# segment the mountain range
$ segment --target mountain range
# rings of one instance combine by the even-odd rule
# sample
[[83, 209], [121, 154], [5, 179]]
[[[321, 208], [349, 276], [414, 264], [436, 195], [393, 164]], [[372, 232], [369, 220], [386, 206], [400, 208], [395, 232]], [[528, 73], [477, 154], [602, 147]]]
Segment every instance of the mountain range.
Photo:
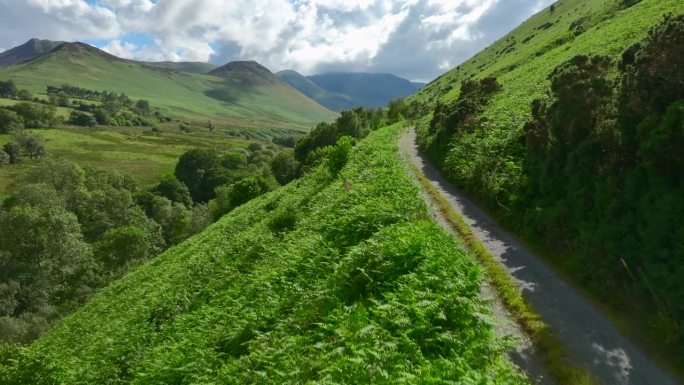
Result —
[[125, 93], [133, 99], [147, 99], [156, 107], [174, 116], [187, 120], [202, 122], [210, 120], [223, 125], [283, 130], [307, 131], [315, 123], [333, 119], [335, 114], [280, 80], [266, 68], [254, 62], [236, 62], [214, 69], [209, 74], [199, 73], [197, 63], [181, 63], [167, 64], [144, 63], [119, 58], [97, 48], [84, 43], [61, 43], [47, 53], [40, 53], [42, 48], [48, 48], [50, 43], [36, 44], [32, 41], [3, 54], [5, 58], [28, 59], [0, 68], [0, 79], [12, 79], [19, 88], [26, 89], [38, 96], [45, 93], [47, 85], [58, 86], [65, 84], [95, 90], [105, 90]]
[[[426, 84], [413, 82], [391, 74], [343, 72], [312, 75], [307, 77], [291, 70], [287, 70], [276, 73], [277, 78], [293, 87], [325, 108], [336, 112], [357, 107], [378, 108], [386, 106], [389, 101], [396, 98], [408, 96], [421, 89]], [[32, 39], [24, 44], [0, 53], [0, 68], [24, 63], [50, 53], [66, 42]], [[153, 62], [126, 60], [127, 62], [152, 69], [160, 69], [195, 74], [217, 75], [219, 70], [226, 76], [226, 70], [240, 72], [240, 66], [228, 65], [221, 67], [214, 64], [201, 62], [173, 62], [169, 61]], [[255, 62], [248, 62], [250, 67], [264, 76], [264, 70], [269, 70]], [[116, 58], [100, 50], [82, 43], [78, 43], [83, 48], [100, 51], [101, 56]], [[233, 84], [244, 85], [239, 76], [229, 75]], [[268, 83], [272, 85], [277, 83], [268, 74], [269, 79]], [[218, 95], [217, 91], [211, 94]]]

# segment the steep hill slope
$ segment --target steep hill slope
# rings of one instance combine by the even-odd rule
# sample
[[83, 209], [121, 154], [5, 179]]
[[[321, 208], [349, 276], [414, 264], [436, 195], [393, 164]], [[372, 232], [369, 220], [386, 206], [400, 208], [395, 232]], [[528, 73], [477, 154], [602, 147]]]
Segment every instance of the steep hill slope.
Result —
[[210, 119], [216, 122], [243, 127], [287, 128], [301, 131], [309, 128], [318, 121], [331, 119], [335, 115], [290, 87], [280, 84], [281, 86], [244, 84], [240, 85], [215, 76], [150, 67], [139, 63], [118, 58], [96, 48], [82, 43], [67, 43], [31, 61], [0, 69], [0, 79], [13, 79], [20, 88], [26, 88], [35, 93], [45, 92], [46, 86], [66, 84], [96, 90], [123, 92], [135, 99], [148, 99], [154, 105], [165, 109], [169, 114], [205, 122]]
[[358, 106], [352, 98], [346, 95], [332, 92], [321, 87], [296, 71], [287, 70], [275, 73], [282, 81], [286, 82], [323, 106], [333, 111], [340, 111], [353, 108]]
[[353, 107], [363, 106], [369, 108], [385, 107], [390, 100], [411, 95], [421, 88], [424, 84], [410, 81], [391, 74], [363, 73], [329, 73], [309, 76], [308, 79], [322, 88], [332, 93], [345, 95], [351, 98]]
[[481, 273], [456, 242], [429, 220], [428, 212], [398, 153], [396, 143], [402, 127], [389, 127], [374, 133], [353, 149], [346, 167], [335, 177], [323, 166], [302, 179], [240, 207], [201, 234], [157, 257], [101, 292], [93, 300], [27, 349], [6, 348], [0, 351], [0, 382], [5, 384], [44, 383], [214, 383], [239, 384], [262, 383], [417, 383], [429, 379], [435, 382], [517, 384], [528, 383], [503, 356], [504, 345], [494, 337], [485, 306], [479, 298]]
[[[680, 67], [684, 65], [681, 47], [684, 41], [683, 3], [675, 0], [610, 1], [562, 0], [537, 14], [490, 47], [419, 91], [410, 100], [427, 105], [433, 113], [423, 119], [419, 129], [420, 144], [447, 176], [522, 236], [543, 250], [578, 283], [609, 305], [623, 324], [633, 322], [632, 333], [661, 351], [681, 369], [684, 309], [680, 304], [684, 289], [678, 267], [684, 255], [681, 245], [683, 203], [682, 196], [681, 152], [672, 149], [682, 145], [681, 126], [684, 89]], [[652, 29], [665, 23], [665, 14], [681, 15], [670, 19], [668, 27]], [[490, 80], [479, 81], [494, 76], [501, 89]]]
[[200, 62], [178, 62], [165, 61], [161, 62], [141, 62], [142, 64], [153, 67], [176, 70], [180, 71], [193, 73], [204, 74], [208, 73], [218, 67], [215, 65], [210, 63]]
[[60, 41], [41, 40], [37, 39], [32, 39], [22, 45], [21, 45], [0, 53], [0, 67], [3, 67], [33, 59], [51, 51], [58, 46], [64, 43]]

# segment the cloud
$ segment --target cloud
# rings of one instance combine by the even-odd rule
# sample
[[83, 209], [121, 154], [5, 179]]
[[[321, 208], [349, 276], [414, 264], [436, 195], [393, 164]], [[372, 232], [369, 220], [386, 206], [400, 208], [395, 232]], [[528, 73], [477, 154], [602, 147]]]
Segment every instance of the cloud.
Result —
[[[34, 37], [64, 40], [82, 40], [103, 42], [100, 46], [115, 55], [146, 60], [169, 60], [210, 61], [221, 64], [231, 60], [254, 59], [275, 71], [290, 68], [305, 73], [339, 70], [390, 72], [414, 79], [429, 80], [466, 59], [517, 25], [551, 0], [229, 0], [0, 0], [0, 46], [14, 46]], [[143, 42], [129, 36], [146, 36]]]

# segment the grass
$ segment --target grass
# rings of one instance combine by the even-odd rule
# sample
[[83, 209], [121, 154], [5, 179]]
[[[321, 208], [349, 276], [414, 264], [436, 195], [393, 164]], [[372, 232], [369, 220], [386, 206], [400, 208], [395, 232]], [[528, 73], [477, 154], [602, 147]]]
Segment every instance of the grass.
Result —
[[[241, 138], [228, 137], [219, 133], [213, 134], [206, 132], [181, 133], [174, 127], [169, 127], [159, 134], [153, 134], [145, 128], [68, 128], [29, 130], [45, 139], [49, 158], [70, 160], [80, 164], [135, 175], [143, 184], [151, 184], [157, 182], [163, 174], [172, 172], [180, 155], [190, 148], [216, 148], [222, 150], [245, 148], [251, 141]], [[43, 161], [25, 159], [21, 163], [0, 168], [0, 192], [7, 192], [29, 172]], [[0, 145], [12, 140], [11, 135], [0, 135]]]
[[482, 244], [462, 217], [444, 197], [439, 191], [420, 171], [414, 164], [407, 162], [413, 175], [420, 185], [429, 195], [449, 224], [466, 246], [470, 254], [485, 270], [488, 278], [507, 308], [533, 342], [538, 355], [542, 358], [545, 368], [556, 380], [558, 384], [596, 385], [600, 383], [584, 367], [573, 362], [569, 357], [563, 345], [543, 321], [541, 316], [523, 297], [520, 289], [500, 262], [496, 260]]
[[[13, 79], [19, 88], [25, 88], [37, 95], [45, 93], [47, 85], [57, 86], [67, 84], [93, 90], [105, 90], [125, 93], [133, 99], [148, 99], [153, 106], [162, 108], [165, 113], [184, 119], [200, 122], [212, 121], [223, 126], [237, 126], [255, 129], [267, 129], [276, 128], [304, 132], [317, 122], [334, 118], [334, 114], [283, 83], [260, 87], [249, 87], [226, 83], [221, 79], [213, 76], [149, 67], [137, 63], [114, 59], [94, 49], [74, 47], [57, 51], [29, 62], [0, 69], [0, 79]], [[227, 89], [231, 91], [226, 97], [214, 98], [209, 96], [212, 91]]]
[[497, 339], [490, 321], [489, 307], [478, 297], [483, 273], [456, 241], [430, 220], [427, 209], [395, 146], [401, 126], [380, 129], [354, 147], [349, 162], [336, 177], [323, 166], [299, 180], [241, 206], [202, 233], [169, 250], [101, 291], [87, 304], [27, 348], [0, 347], [0, 382], [8, 384], [31, 383], [241, 383], [376, 383], [380, 384], [463, 383], [528, 384], [528, 380], [506, 358], [507, 341]]

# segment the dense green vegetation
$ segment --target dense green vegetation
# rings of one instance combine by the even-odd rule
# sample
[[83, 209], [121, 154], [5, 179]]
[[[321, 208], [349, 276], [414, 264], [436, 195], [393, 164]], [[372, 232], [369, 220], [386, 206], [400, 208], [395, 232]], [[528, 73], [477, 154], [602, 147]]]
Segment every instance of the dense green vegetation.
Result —
[[[681, 14], [662, 21], [667, 12], [683, 11], [676, 1], [578, 1], [564, 0], [543, 11], [480, 54], [428, 86], [409, 100], [432, 106], [434, 113], [425, 117], [419, 128], [420, 143], [449, 178], [471, 193], [509, 225], [547, 251], [577, 281], [613, 307], [616, 311], [638, 321], [650, 339], [680, 358], [684, 312], [681, 306], [683, 296], [679, 263], [683, 256], [682, 204], [681, 140], [683, 85], [681, 68], [684, 64], [681, 48], [684, 37]], [[495, 76], [502, 89], [488, 95], [482, 104], [470, 94], [474, 80]], [[474, 113], [464, 119], [468, 105]]]
[[348, 161], [335, 176], [326, 162], [301, 179], [237, 208], [204, 232], [175, 247], [114, 283], [28, 348], [5, 347], [0, 354], [0, 380], [7, 384], [32, 383], [259, 383], [263, 382], [386, 383], [447, 382], [464, 383], [523, 383], [527, 382], [503, 357], [506, 344], [495, 338], [487, 318], [488, 309], [479, 298], [480, 270], [453, 240], [430, 220], [426, 208], [397, 151], [398, 126], [382, 129], [352, 148], [347, 143], [333, 148], [332, 153], [346, 152]]
[[[236, 207], [274, 188], [278, 183], [271, 172], [272, 166], [279, 166], [274, 157], [274, 147], [253, 143], [246, 150], [221, 153], [214, 149], [191, 149], [182, 156], [175, 167], [180, 180], [168, 174], [151, 189], [144, 188], [132, 177], [66, 162], [48, 160], [40, 164], [13, 189], [0, 206], [0, 289], [3, 299], [0, 308], [0, 342], [27, 342], [36, 338], [53, 323], [79, 306], [97, 290], [123, 274], [131, 267], [186, 239]], [[45, 155], [43, 141], [22, 129], [15, 142], [6, 143], [0, 151], [0, 163], [22, 164], [22, 156], [41, 157]], [[186, 175], [204, 175], [200, 185], [193, 185]], [[290, 181], [295, 175], [290, 175], [290, 179], [277, 178], [282, 184]], [[277, 159], [293, 158], [290, 151]]]

